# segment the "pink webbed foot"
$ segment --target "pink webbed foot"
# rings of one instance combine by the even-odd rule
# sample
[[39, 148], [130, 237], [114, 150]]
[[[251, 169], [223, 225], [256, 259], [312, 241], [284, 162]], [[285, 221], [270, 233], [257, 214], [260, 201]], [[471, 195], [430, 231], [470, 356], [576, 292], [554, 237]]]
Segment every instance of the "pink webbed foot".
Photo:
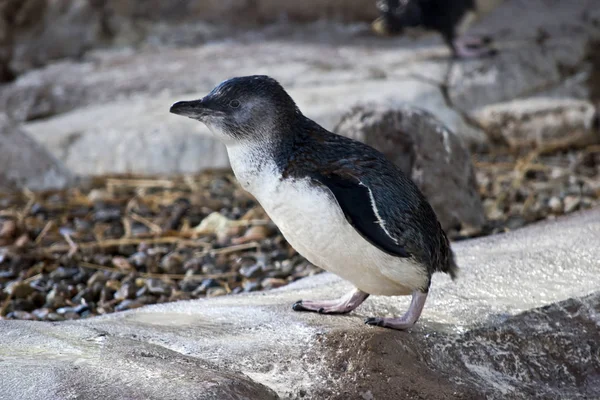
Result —
[[307, 311], [316, 312], [324, 314], [342, 314], [350, 312], [355, 309], [366, 300], [369, 294], [361, 291], [358, 289], [339, 299], [322, 301], [302, 300], [297, 301], [292, 307], [294, 311]]
[[399, 330], [406, 330], [414, 326], [421, 314], [427, 298], [428, 294], [420, 291], [415, 291], [413, 294], [411, 303], [407, 312], [401, 318], [389, 318], [373, 317], [365, 319], [365, 323], [369, 325], [379, 326]]

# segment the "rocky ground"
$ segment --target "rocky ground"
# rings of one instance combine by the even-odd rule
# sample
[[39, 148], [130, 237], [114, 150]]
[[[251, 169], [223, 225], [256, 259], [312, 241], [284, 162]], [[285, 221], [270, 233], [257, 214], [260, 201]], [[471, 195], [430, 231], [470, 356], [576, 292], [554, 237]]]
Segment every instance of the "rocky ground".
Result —
[[[44, 193], [23, 192], [0, 196], [0, 316], [9, 319], [47, 320], [55, 321], [90, 317], [139, 307], [143, 305], [272, 289], [321, 271], [293, 251], [254, 199], [239, 187], [230, 171], [216, 171], [177, 179], [114, 176], [94, 179], [78, 188]], [[514, 230], [528, 224], [600, 205], [600, 145], [543, 155], [535, 153], [519, 157], [509, 153], [474, 155], [474, 163], [487, 221], [482, 228], [448, 232], [453, 240]]]
[[[0, 392], [16, 400], [36, 398], [65, 399], [76, 393], [83, 398], [205, 399], [278, 398], [375, 399], [404, 397], [412, 399], [497, 398], [599, 398], [598, 263], [600, 188], [600, 11], [595, 0], [509, 0], [473, 27], [471, 33], [492, 36], [496, 57], [453, 61], [439, 36], [376, 38], [368, 29], [374, 14], [373, 0], [329, 0], [304, 2], [261, 0], [151, 2], [135, 0], [99, 1], [0, 0], [0, 367]], [[402, 314], [409, 299], [372, 296], [359, 309], [345, 317], [292, 312], [289, 305], [300, 298], [332, 298], [350, 290], [347, 284], [309, 264], [291, 249], [254, 200], [239, 188], [229, 171], [225, 148], [213, 139], [202, 124], [167, 113], [173, 101], [202, 97], [224, 78], [259, 73], [278, 78], [306, 115], [326, 128], [375, 146], [416, 182], [428, 198], [451, 238], [463, 273], [457, 282], [436, 274], [422, 320], [408, 333], [363, 326], [364, 316]]]

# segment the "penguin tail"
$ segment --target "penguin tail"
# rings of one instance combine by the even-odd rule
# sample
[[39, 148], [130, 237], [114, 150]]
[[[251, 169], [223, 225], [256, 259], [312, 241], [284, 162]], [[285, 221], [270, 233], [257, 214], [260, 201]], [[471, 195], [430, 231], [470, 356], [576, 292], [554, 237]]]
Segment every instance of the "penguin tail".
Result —
[[445, 272], [449, 274], [452, 280], [455, 281], [458, 277], [460, 271], [458, 266], [456, 263], [454, 252], [450, 249], [449, 261]]

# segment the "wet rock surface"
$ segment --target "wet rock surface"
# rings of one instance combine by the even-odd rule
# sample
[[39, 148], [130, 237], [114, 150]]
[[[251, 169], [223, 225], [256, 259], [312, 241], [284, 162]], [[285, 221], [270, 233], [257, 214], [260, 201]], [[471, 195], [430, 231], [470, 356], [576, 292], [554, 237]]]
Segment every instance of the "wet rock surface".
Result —
[[448, 231], [453, 229], [460, 230], [462, 226], [477, 230], [482, 228], [485, 222], [485, 216], [478, 189], [470, 154], [463, 143], [461, 138], [448, 128], [432, 114], [420, 109], [409, 106], [391, 108], [379, 105], [366, 105], [356, 107], [343, 116], [339, 124], [335, 127], [334, 132], [363, 142], [380, 151], [416, 183], [431, 204], [444, 229]]
[[73, 182], [73, 177], [69, 170], [45, 148], [30, 137], [13, 121], [4, 114], [0, 112], [0, 191], [6, 191], [10, 189], [16, 189], [27, 188], [31, 190], [39, 190], [63, 188]]
[[[364, 326], [363, 318], [374, 315], [400, 315], [407, 307], [409, 298], [370, 297], [357, 311], [344, 317], [292, 312], [291, 304], [300, 298], [334, 298], [350, 289], [349, 285], [330, 274], [321, 274], [266, 293], [164, 304], [87, 320], [50, 325], [46, 323], [22, 321], [0, 321], [0, 340], [10, 344], [10, 354], [2, 354], [0, 365], [11, 379], [0, 381], [0, 390], [14, 398], [27, 398], [27, 394], [43, 388], [55, 394], [74, 387], [94, 375], [93, 384], [114, 376], [118, 383], [124, 363], [131, 359], [142, 368], [161, 372], [165, 366], [180, 368], [188, 389], [188, 366], [201, 375], [208, 369], [237, 382], [245, 388], [260, 389], [241, 377], [240, 373], [276, 392], [282, 398], [311, 398], [344, 399], [379, 398], [442, 399], [465, 398], [516, 399], [534, 396], [544, 398], [594, 398], [600, 395], [598, 317], [600, 302], [596, 285], [600, 254], [596, 239], [600, 233], [600, 211], [594, 210], [500, 235], [454, 244], [462, 274], [455, 283], [444, 275], [436, 275], [422, 319], [410, 333]], [[134, 372], [126, 372], [137, 384], [132, 386], [112, 385], [113, 390], [133, 390], [150, 396], [159, 386]], [[31, 365], [31, 360], [45, 360], [32, 371], [41, 379], [28, 380], [27, 390], [17, 382], [15, 365]], [[57, 371], [64, 370], [69, 365], [68, 382]], [[106, 360], [111, 360], [111, 372], [106, 371]], [[59, 348], [61, 357], [50, 357]], [[77, 369], [71, 368], [77, 358]]]
[[[2, 395], [17, 400], [41, 399], [56, 400], [70, 398], [75, 394], [78, 399], [95, 399], [99, 398], [160, 400], [165, 399], [266, 399], [278, 399], [273, 391], [241, 374], [225, 370], [205, 360], [183, 355], [159, 345], [140, 342], [131, 338], [121, 338], [106, 334], [103, 330], [76, 326], [50, 325], [37, 324], [30, 326], [21, 323], [8, 326], [0, 321], [0, 329], [3, 333], [0, 339], [0, 388]], [[28, 384], [22, 381], [24, 373], [28, 378]]]

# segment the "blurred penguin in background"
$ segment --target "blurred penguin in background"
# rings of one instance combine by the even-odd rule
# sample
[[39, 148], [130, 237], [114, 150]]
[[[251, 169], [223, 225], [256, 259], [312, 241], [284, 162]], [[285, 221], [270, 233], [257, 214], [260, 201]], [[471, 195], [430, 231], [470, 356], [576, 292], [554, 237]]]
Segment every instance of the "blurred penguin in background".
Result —
[[477, 20], [500, 4], [505, 0], [377, 0], [377, 7], [381, 15], [372, 25], [373, 30], [379, 35], [394, 35], [404, 33], [406, 28], [422, 28], [435, 31], [441, 34], [446, 44], [450, 47], [453, 57], [458, 58], [476, 58], [495, 54], [495, 50], [490, 48], [490, 38], [464, 36], [467, 29]]

